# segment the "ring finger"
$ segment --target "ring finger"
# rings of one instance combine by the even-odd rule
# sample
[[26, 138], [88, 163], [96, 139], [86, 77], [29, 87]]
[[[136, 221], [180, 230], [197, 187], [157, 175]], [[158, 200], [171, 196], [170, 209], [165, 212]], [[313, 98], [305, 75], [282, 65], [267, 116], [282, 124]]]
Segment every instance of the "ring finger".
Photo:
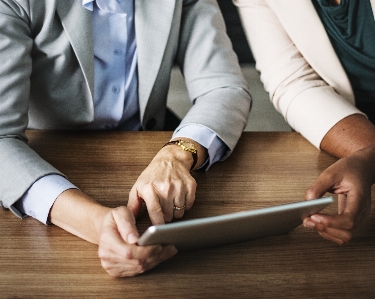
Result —
[[185, 198], [175, 198], [174, 202], [173, 211], [173, 217], [176, 218], [181, 218], [184, 214], [186, 208], [185, 203]]

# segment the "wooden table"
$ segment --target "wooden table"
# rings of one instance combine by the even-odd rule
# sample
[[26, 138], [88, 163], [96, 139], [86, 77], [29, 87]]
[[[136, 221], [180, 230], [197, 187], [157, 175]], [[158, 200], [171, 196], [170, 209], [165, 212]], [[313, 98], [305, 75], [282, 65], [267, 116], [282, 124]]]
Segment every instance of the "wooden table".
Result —
[[[30, 217], [22, 221], [8, 211], [0, 211], [0, 253], [0, 298], [375, 298], [375, 218], [374, 209], [360, 234], [348, 246], [339, 246], [325, 240], [312, 231], [301, 226], [288, 234], [201, 250], [180, 253], [149, 272], [136, 277], [121, 279], [112, 278], [103, 270], [97, 257], [97, 246], [84, 241], [54, 226], [45, 226]], [[248, 132], [243, 134], [233, 154], [223, 163], [216, 163], [207, 173], [201, 172], [194, 173], [198, 186], [196, 201], [192, 210], [186, 212], [184, 219], [190, 219], [217, 215], [302, 200], [305, 191], [323, 169], [335, 161], [332, 157], [314, 148], [297, 133], [256, 133]], [[159, 149], [171, 136], [171, 132], [96, 132], [58, 133], [29, 131], [30, 146], [43, 157], [63, 172], [81, 189], [105, 205], [113, 207], [125, 204], [130, 190], [139, 175]], [[142, 232], [150, 223], [146, 214], [139, 221], [139, 228]], [[333, 213], [337, 207], [335, 203], [326, 210]], [[143, 146], [146, 140], [151, 144], [147, 147]]]

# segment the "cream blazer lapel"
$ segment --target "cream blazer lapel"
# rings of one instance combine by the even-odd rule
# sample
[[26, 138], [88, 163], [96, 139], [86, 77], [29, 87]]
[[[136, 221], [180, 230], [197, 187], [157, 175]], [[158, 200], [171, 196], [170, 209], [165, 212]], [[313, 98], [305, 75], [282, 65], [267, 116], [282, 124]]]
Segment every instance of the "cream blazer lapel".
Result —
[[370, 0], [373, 12], [374, 16], [374, 21], [375, 19], [375, 0]]
[[165, 50], [167, 46], [169, 36], [171, 29], [175, 9], [176, 1], [174, 0], [161, 0], [155, 1], [135, 0], [135, 22], [138, 58], [139, 103], [141, 115], [144, 115], [145, 110], [162, 62]]
[[[354, 97], [350, 82], [330, 42], [329, 38], [311, 1], [312, 0], [266, 0], [268, 5], [273, 9], [289, 35], [301, 53], [312, 67], [330, 86], [334, 87], [336, 91], [354, 104]], [[371, 0], [374, 8], [375, 6], [375, 0]]]
[[[92, 31], [92, 13], [82, 7], [82, 1], [72, 0], [65, 0], [63, 1], [56, 1], [57, 5], [57, 13], [61, 20], [63, 27], [67, 34], [73, 49], [78, 59], [91, 94], [91, 99], [93, 99], [94, 93], [94, 58], [93, 51], [94, 45]], [[93, 108], [93, 102], [92, 104], [92, 110]]]

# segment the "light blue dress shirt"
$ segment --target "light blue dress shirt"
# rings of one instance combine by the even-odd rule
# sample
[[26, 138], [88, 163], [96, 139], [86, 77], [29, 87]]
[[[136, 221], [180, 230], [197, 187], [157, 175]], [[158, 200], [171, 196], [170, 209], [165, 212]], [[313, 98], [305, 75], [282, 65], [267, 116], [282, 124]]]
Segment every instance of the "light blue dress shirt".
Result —
[[[134, 0], [82, 0], [82, 5], [93, 13], [94, 57], [95, 86], [94, 97], [94, 121], [85, 129], [104, 129], [141, 130], [141, 125], [138, 98], [137, 53], [134, 18]], [[78, 188], [60, 175], [48, 175], [35, 182], [24, 195], [14, 206], [25, 216], [29, 215], [46, 224], [48, 219], [49, 212], [54, 202], [59, 195], [67, 189]], [[187, 125], [174, 133], [173, 137], [186, 137], [196, 141], [208, 149], [209, 157], [205, 165], [206, 169], [222, 157], [226, 149], [226, 145], [207, 127], [196, 125]]]

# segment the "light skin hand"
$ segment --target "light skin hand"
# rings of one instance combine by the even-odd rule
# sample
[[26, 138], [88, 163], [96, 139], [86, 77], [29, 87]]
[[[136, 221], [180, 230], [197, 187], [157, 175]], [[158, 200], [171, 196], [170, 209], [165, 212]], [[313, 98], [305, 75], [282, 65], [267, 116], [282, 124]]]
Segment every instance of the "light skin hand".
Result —
[[111, 276], [118, 277], [133, 276], [144, 272], [154, 267], [163, 261], [175, 255], [177, 251], [174, 246], [170, 245], [166, 246], [157, 245], [153, 246], [137, 246], [136, 243], [139, 235], [135, 225], [135, 219], [131, 211], [125, 207], [120, 207], [113, 209], [108, 208], [101, 205], [80, 191], [75, 189], [71, 189], [64, 192], [58, 197], [53, 206], [50, 213], [50, 221], [61, 228], [86, 240], [99, 245], [98, 254], [103, 267]]
[[371, 208], [371, 187], [375, 180], [375, 145], [371, 145], [363, 149], [357, 151], [347, 157], [341, 159], [324, 171], [306, 193], [306, 199], [312, 199], [322, 197], [327, 191], [338, 195], [338, 215], [316, 214], [304, 219], [304, 226], [314, 228], [322, 237], [341, 245], [349, 242], [358, 231], [370, 212]]
[[104, 220], [102, 232], [100, 236], [98, 253], [103, 267], [111, 276], [118, 277], [122, 277], [133, 276], [144, 272], [154, 267], [163, 261], [170, 258], [178, 252], [173, 245], [164, 246], [160, 245], [152, 246], [136, 246], [139, 236], [135, 224], [135, 219], [131, 211], [125, 207], [118, 207], [107, 214]]
[[[135, 216], [137, 216], [141, 208], [143, 202], [145, 202], [151, 221], [154, 225], [169, 222], [174, 218], [178, 218], [183, 217], [184, 211], [191, 208], [195, 200], [196, 184], [195, 179], [191, 176], [190, 169], [193, 162], [193, 158], [191, 153], [183, 150], [177, 145], [169, 145], [162, 148], [154, 158], [146, 169], [140, 175], [130, 192], [127, 206], [132, 211]], [[207, 157], [207, 150], [197, 143], [188, 139], [184, 139], [193, 143], [198, 152], [198, 159], [196, 168], [203, 164]], [[174, 210], [174, 206], [179, 207], [186, 207], [180, 211]]]

